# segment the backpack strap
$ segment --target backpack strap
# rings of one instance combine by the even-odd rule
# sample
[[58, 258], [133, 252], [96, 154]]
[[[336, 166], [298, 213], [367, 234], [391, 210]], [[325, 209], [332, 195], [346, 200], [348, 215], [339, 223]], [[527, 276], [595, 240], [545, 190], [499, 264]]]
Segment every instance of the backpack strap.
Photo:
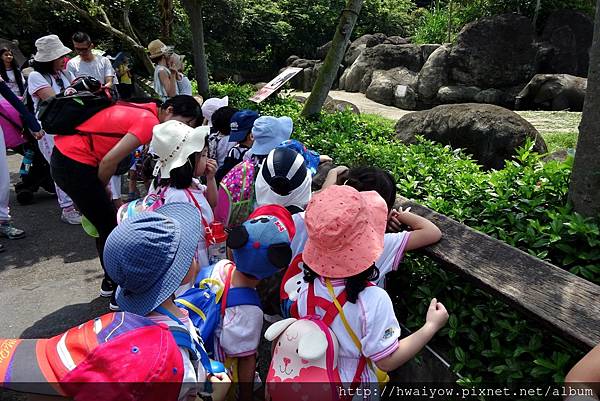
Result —
[[230, 307], [244, 305], [253, 305], [258, 307], [262, 309], [260, 298], [257, 292], [254, 288], [244, 287], [237, 287], [233, 288], [230, 288], [228, 296], [226, 300], [226, 307]]
[[204, 217], [201, 207], [193, 194], [189, 188], [185, 188], [184, 190], [189, 200], [191, 200], [198, 210], [200, 212], [202, 223], [205, 229], [207, 234], [212, 234], [210, 228], [210, 226], [207, 221]]
[[235, 265], [230, 262], [226, 265], [229, 269], [227, 273], [226, 278], [224, 285], [222, 298], [221, 301], [221, 317], [225, 316], [225, 311], [227, 307], [227, 300], [232, 278], [233, 271], [235, 270]]

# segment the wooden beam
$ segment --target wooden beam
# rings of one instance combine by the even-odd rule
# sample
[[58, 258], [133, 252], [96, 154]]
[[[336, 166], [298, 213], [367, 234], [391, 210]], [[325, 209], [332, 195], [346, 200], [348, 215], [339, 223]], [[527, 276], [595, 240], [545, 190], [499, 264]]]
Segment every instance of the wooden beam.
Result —
[[577, 276], [528, 254], [505, 243], [466, 226], [407, 199], [400, 197], [396, 200], [398, 206], [411, 207], [411, 211], [432, 221], [442, 230], [443, 237], [440, 242], [423, 250], [425, 254], [439, 262], [445, 267], [467, 278], [489, 293], [500, 298], [509, 305], [518, 309], [528, 317], [534, 318], [560, 336], [573, 341], [581, 348], [588, 349], [600, 343], [600, 286]]

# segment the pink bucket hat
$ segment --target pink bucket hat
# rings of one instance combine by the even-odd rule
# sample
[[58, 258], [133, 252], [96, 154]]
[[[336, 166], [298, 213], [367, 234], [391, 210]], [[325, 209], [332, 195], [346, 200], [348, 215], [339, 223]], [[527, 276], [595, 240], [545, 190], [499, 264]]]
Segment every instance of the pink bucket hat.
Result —
[[308, 238], [303, 253], [303, 258], [307, 265], [316, 273], [324, 277], [337, 278], [346, 278], [357, 274], [369, 268], [380, 256], [383, 250], [387, 216], [387, 205], [381, 196], [374, 191], [360, 192], [349, 186], [340, 186], [334, 185], [314, 195], [308, 205], [306, 210], [305, 221], [308, 234]]

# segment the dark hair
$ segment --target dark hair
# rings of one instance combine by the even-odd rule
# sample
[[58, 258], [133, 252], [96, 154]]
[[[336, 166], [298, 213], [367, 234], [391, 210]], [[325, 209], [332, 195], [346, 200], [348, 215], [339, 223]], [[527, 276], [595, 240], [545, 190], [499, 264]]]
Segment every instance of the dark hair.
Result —
[[[0, 58], [7, 52], [13, 54], [13, 59], [11, 63], [11, 67], [14, 73], [15, 81], [16, 82], [20, 92], [20, 95], [24, 95], [24, 87], [23, 78], [20, 72], [20, 70], [17, 62], [11, 49], [7, 48], [8, 47], [0, 48]], [[4, 62], [0, 62], [0, 74], [5, 82], [10, 82], [6, 69]]]
[[348, 173], [348, 178], [345, 184], [354, 188], [360, 191], [376, 191], [385, 201], [389, 211], [393, 209], [396, 197], [396, 182], [392, 175], [388, 172], [377, 167], [358, 167], [350, 169]]
[[228, 106], [224, 106], [216, 110], [211, 117], [211, 121], [214, 128], [218, 130], [221, 134], [226, 135], [230, 135], [230, 125], [232, 116], [240, 110], [233, 107]]
[[[362, 290], [367, 287], [368, 282], [373, 281], [377, 281], [380, 273], [378, 268], [374, 264], [362, 272], [350, 277], [345, 278], [345, 288], [347, 296], [347, 300], [352, 303], [356, 303], [359, 295]], [[304, 275], [303, 277], [305, 282], [310, 283], [316, 278], [320, 276], [312, 270], [304, 263]]]
[[78, 43], [82, 43], [87, 42], [91, 43], [91, 39], [89, 35], [86, 33], [79, 31], [72, 35], [72, 41]]
[[195, 126], [201, 125], [203, 120], [203, 116], [200, 104], [196, 101], [194, 97], [187, 95], [178, 95], [173, 97], [169, 98], [161, 105], [161, 109], [165, 110], [169, 107], [173, 107], [173, 114], [183, 117], [191, 118], [195, 118]]
[[45, 74], [48, 75], [53, 75], [57, 72], [53, 69], [54, 61], [44, 62], [39, 62], [34, 60], [32, 64], [33, 69], [43, 75]]
[[[196, 166], [196, 156], [197, 152], [188, 155], [188, 160], [185, 164], [170, 171], [170, 178], [166, 179], [161, 179], [157, 177], [154, 185], [163, 187], [170, 186], [179, 189], [184, 189], [189, 188], [192, 183]], [[205, 141], [205, 149], [208, 145], [208, 135]]]

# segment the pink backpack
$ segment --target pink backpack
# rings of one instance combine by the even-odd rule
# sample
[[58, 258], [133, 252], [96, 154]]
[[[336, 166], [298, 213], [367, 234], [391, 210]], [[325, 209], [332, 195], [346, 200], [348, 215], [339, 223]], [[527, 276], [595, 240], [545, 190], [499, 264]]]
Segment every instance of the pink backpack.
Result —
[[252, 161], [244, 160], [235, 166], [223, 177], [218, 190], [218, 197], [217, 206], [214, 211], [216, 221], [220, 221], [227, 227], [236, 226], [242, 224], [248, 217], [254, 209], [254, 181], [257, 169]]
[[22, 137], [23, 126], [19, 112], [5, 99], [0, 99], [0, 126], [3, 131], [5, 143], [7, 148], [15, 148], [27, 141]]

